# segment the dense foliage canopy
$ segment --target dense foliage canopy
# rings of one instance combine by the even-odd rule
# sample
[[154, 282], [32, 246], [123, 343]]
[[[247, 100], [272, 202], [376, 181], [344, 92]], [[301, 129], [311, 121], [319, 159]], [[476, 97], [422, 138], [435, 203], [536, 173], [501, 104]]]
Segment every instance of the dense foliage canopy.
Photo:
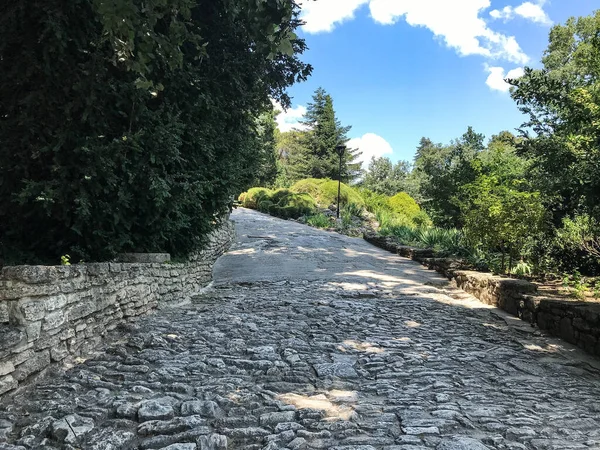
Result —
[[[166, 251], [183, 256], [196, 248], [220, 216], [226, 214], [235, 194], [251, 184], [260, 167], [268, 166], [272, 155], [264, 147], [274, 149], [267, 125], [260, 118], [271, 110], [271, 97], [288, 106], [286, 87], [309, 76], [311, 68], [298, 59], [306, 44], [292, 32], [299, 26], [298, 7], [293, 1], [185, 0], [118, 0], [111, 2], [96, 0], [4, 2], [0, 8], [0, 239], [6, 258], [21, 262], [44, 260], [56, 261], [65, 253], [88, 260], [106, 259], [121, 251]], [[264, 179], [272, 177], [271, 172], [258, 175]]]

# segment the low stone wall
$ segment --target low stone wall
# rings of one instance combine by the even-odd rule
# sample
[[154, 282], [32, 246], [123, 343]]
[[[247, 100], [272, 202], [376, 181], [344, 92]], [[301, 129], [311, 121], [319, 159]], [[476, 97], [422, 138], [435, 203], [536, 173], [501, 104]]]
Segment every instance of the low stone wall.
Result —
[[235, 234], [234, 225], [228, 221], [212, 233], [205, 248], [185, 263], [102, 263], [62, 266], [24, 266], [4, 267], [0, 273], [0, 394], [16, 388], [19, 383], [53, 363], [87, 352], [100, 343], [104, 335], [122, 323], [132, 320], [156, 308], [185, 302], [211, 281], [213, 264], [229, 247]]
[[500, 277], [492, 274], [467, 270], [467, 265], [461, 260], [450, 258], [435, 258], [432, 251], [400, 245], [393, 237], [385, 237], [374, 234], [365, 234], [364, 238], [373, 245], [419, 262], [431, 269], [437, 271], [456, 283], [457, 287], [473, 295], [484, 303], [500, 308], [552, 334], [578, 346], [589, 353], [600, 356], [600, 304], [592, 302], [578, 302], [545, 297], [536, 294], [537, 289], [536, 285], [524, 280]]

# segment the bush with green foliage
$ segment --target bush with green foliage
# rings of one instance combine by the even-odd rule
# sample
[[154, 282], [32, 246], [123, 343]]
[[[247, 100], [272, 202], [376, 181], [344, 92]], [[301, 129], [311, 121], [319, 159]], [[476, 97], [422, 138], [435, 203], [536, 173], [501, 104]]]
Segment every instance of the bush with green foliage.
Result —
[[411, 220], [420, 213], [421, 213], [421, 209], [414, 199], [404, 192], [401, 192], [389, 198], [388, 201], [389, 206], [394, 213], [405, 216]]
[[[316, 200], [318, 205], [325, 208], [337, 204], [338, 188], [338, 181], [334, 181], [329, 179], [314, 179], [313, 178], [298, 181], [290, 188], [293, 192], [302, 193], [308, 193]], [[340, 201], [344, 206], [351, 203], [361, 207], [365, 205], [364, 201], [359, 192], [346, 184], [341, 183]]]
[[364, 188], [358, 188], [357, 191], [361, 196], [364, 200], [365, 204], [365, 208], [370, 212], [374, 214], [378, 211], [385, 209], [391, 209], [388, 200], [390, 198], [385, 195], [377, 193], [369, 189], [362, 187]]
[[301, 193], [295, 193], [288, 189], [279, 189], [274, 191], [264, 188], [251, 188], [250, 190], [240, 195], [239, 199], [243, 206], [252, 209], [256, 209], [262, 212], [286, 219], [292, 218], [296, 219], [303, 216], [313, 214], [317, 208], [316, 202], [309, 194]]
[[289, 193], [279, 199], [279, 201], [269, 208], [269, 213], [278, 217], [286, 219], [292, 218], [296, 219], [303, 216], [313, 214], [317, 208], [317, 204], [310, 195], [306, 194]]
[[[483, 246], [483, 248], [502, 253], [502, 259], [500, 272], [504, 273], [508, 262], [508, 271], [512, 271], [513, 261], [522, 259], [524, 249], [527, 243], [541, 232], [545, 224], [546, 212], [539, 193], [529, 191], [526, 183], [520, 180], [503, 182], [496, 176], [481, 175], [473, 182], [463, 187], [464, 196], [467, 200], [462, 204], [463, 218], [465, 225], [465, 232], [469, 241]], [[509, 257], [505, 262], [505, 255]]]
[[154, 2], [85, 0], [77, 1], [5, 1], [0, 16], [0, 190], [0, 244], [6, 256], [21, 254], [15, 262], [54, 261], [67, 252], [75, 262], [111, 259], [117, 252], [170, 252], [176, 258], [196, 249], [221, 216], [228, 214], [235, 193], [245, 189], [262, 162], [259, 153], [263, 145], [256, 118], [271, 108], [270, 96], [289, 106], [285, 88], [309, 75], [311, 68], [298, 60], [306, 45], [292, 33], [300, 25], [298, 5], [293, 2], [214, 0], [179, 0]]
[[273, 191], [267, 188], [252, 188], [245, 192], [240, 195], [238, 199], [242, 206], [252, 209], [258, 209], [259, 201], [265, 198], [269, 198]]
[[347, 203], [342, 209], [343, 211], [349, 215], [360, 219], [363, 217], [364, 213], [365, 210], [363, 206], [355, 204], [356, 203]]
[[309, 225], [318, 228], [329, 228], [333, 226], [331, 218], [322, 213], [318, 213], [307, 217], [306, 222]]

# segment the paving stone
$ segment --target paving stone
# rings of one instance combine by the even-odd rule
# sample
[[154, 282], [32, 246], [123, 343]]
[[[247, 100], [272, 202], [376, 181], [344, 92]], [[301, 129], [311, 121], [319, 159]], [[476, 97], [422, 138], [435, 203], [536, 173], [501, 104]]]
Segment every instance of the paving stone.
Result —
[[283, 412], [276, 412], [264, 414], [260, 416], [259, 421], [261, 426], [275, 426], [281, 423], [286, 423], [293, 422], [297, 414], [293, 411], [285, 411]]
[[52, 435], [57, 441], [72, 445], [80, 443], [81, 439], [94, 428], [94, 422], [92, 419], [74, 414], [72, 414], [52, 423]]
[[491, 450], [480, 441], [469, 437], [460, 436], [456, 436], [449, 439], [445, 439], [441, 441], [436, 450]]
[[93, 442], [88, 438], [89, 445], [85, 448], [92, 450], [118, 450], [131, 448], [132, 444], [136, 437], [135, 433], [129, 431], [109, 429], [103, 429], [100, 433], [93, 437]]
[[159, 450], [196, 450], [196, 444], [190, 443], [175, 443], [177, 444], [172, 444], [166, 447], [164, 447]]
[[216, 434], [211, 434], [208, 436], [201, 436], [197, 442], [198, 450], [227, 450], [228, 446], [228, 442], [227, 437], [222, 435]]
[[141, 403], [137, 412], [139, 420], [143, 422], [151, 420], [158, 420], [171, 419], [174, 415], [174, 411], [173, 407], [168, 400], [157, 399], [159, 400], [148, 400]]
[[[600, 447], [600, 372], [574, 352], [530, 350], [552, 348], [548, 337], [516, 331], [488, 308], [470, 300], [435, 274], [418, 265], [370, 246], [365, 242], [240, 209], [233, 214], [238, 226], [238, 244], [216, 264], [215, 283], [184, 306], [163, 309], [107, 336], [102, 349], [65, 371], [56, 371], [0, 401], [0, 449], [74, 450], [180, 449], [189, 450], [301, 450], [334, 449], [357, 450], [591, 450]], [[26, 344], [25, 331], [1, 325], [0, 334]], [[0, 391], [17, 386], [12, 373], [0, 376]], [[77, 341], [77, 333], [97, 333], [93, 321], [82, 321], [86, 326], [65, 339]], [[35, 353], [33, 348], [24, 350], [21, 364]], [[171, 290], [168, 278], [164, 280], [164, 296]], [[75, 435], [64, 421], [70, 417]], [[0, 374], [13, 368], [0, 365]]]

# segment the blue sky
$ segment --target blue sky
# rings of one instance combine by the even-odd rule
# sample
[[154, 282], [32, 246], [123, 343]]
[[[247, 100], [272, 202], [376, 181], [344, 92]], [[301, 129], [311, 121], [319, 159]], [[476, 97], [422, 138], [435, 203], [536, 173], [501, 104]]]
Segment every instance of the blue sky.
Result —
[[321, 86], [332, 95], [337, 114], [344, 125], [352, 125], [350, 145], [360, 148], [367, 160], [371, 155], [389, 156], [392, 160], [412, 160], [419, 138], [426, 136], [437, 142], [446, 143], [464, 133], [469, 125], [488, 137], [505, 129], [513, 131], [524, 121], [503, 80], [507, 73], [517, 77], [524, 66], [539, 67], [552, 24], [562, 23], [572, 16], [587, 15], [600, 8], [600, 0], [319, 0], [304, 0], [303, 17], [307, 22], [300, 34], [305, 38], [310, 49], [302, 58], [314, 66], [313, 76], [306, 82], [292, 87], [293, 108], [280, 116], [280, 130], [289, 130], [303, 112], [315, 89]]

